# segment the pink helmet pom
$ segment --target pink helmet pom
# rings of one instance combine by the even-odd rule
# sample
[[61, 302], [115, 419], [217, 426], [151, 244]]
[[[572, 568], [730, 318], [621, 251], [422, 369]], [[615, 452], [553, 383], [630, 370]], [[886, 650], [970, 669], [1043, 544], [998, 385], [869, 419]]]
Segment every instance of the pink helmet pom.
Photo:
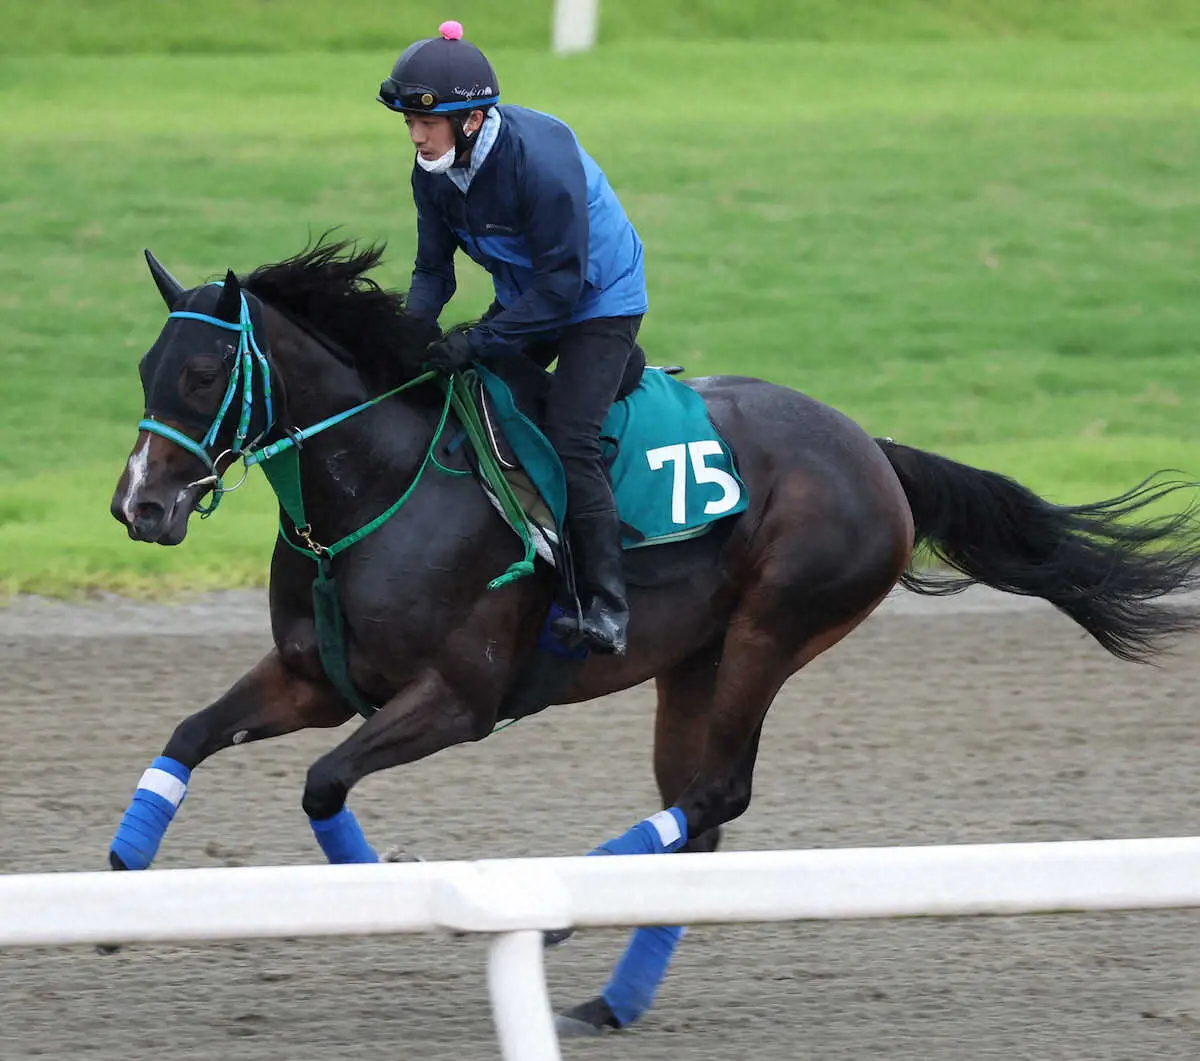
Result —
[[455, 20], [446, 20], [439, 27], [439, 33], [444, 39], [451, 40], [460, 40], [463, 36], [463, 27], [461, 23]]

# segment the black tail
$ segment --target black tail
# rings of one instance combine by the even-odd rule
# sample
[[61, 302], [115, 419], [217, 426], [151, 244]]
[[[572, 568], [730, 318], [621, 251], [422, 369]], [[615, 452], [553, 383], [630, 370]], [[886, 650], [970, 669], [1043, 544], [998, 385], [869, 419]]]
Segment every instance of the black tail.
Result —
[[1072, 618], [1112, 654], [1124, 660], [1145, 661], [1161, 649], [1166, 638], [1200, 628], [1200, 613], [1156, 603], [1165, 594], [1200, 587], [1200, 510], [1195, 503], [1179, 514], [1142, 522], [1127, 522], [1131, 516], [1180, 490], [1196, 490], [1196, 484], [1152, 478], [1119, 497], [1085, 505], [1061, 506], [1048, 502], [1011, 479], [885, 440], [877, 440], [899, 477], [914, 517], [917, 549], [923, 547], [961, 575], [919, 572], [910, 567], [901, 580], [906, 588], [925, 595], [950, 595], [978, 583], [1011, 593], [1043, 598]]

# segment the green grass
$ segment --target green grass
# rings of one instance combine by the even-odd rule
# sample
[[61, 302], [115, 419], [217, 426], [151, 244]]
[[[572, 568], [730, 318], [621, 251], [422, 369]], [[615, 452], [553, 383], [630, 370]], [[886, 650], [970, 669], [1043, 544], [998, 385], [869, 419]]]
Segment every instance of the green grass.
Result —
[[176, 598], [207, 590], [264, 584], [273, 542], [273, 497], [259, 474], [248, 480], [244, 489], [225, 498], [213, 519], [202, 521], [195, 517], [186, 542], [176, 549], [133, 544], [108, 513], [108, 499], [115, 484], [112, 463], [90, 463], [16, 482], [0, 494], [0, 599], [26, 591], [74, 598], [99, 589], [140, 598]]
[[[210, 0], [183, 8], [157, 0], [8, 0], [0, 53], [23, 57], [34, 54], [215, 53], [400, 50], [409, 40], [434, 33], [441, 20], [451, 16], [462, 21], [469, 37], [487, 49], [548, 46], [552, 0], [438, 0], [354, 0]], [[1124, 40], [1135, 36], [1200, 38], [1200, 10], [1193, 0], [799, 0], [601, 0], [600, 40], [606, 44], [660, 40], [659, 51], [666, 52], [678, 41], [729, 39], [843, 41], [974, 40], [1016, 37], [1068, 40]]]
[[[1075, 44], [1012, 41], [945, 44], [692, 43], [623, 45], [565, 61], [533, 50], [496, 50], [507, 97], [562, 115], [605, 167], [646, 241], [652, 308], [642, 335], [653, 360], [684, 362], [692, 373], [746, 372], [798, 387], [847, 411], [870, 430], [1010, 474], [1062, 501], [1114, 494], [1160, 466], [1200, 472], [1195, 406], [1200, 380], [1200, 44], [1178, 41]], [[0, 62], [0, 255], [0, 590], [66, 593], [100, 587], [140, 593], [262, 581], [274, 526], [265, 490], [232, 496], [175, 551], [130, 544], [106, 509], [141, 410], [135, 363], [163, 323], [163, 308], [139, 258], [147, 244], [187, 283], [291, 254], [324, 227], [391, 242], [382, 280], [405, 287], [413, 250], [410, 157], [399, 122], [372, 101], [391, 51], [366, 54], [7, 59]], [[487, 303], [488, 278], [463, 266], [459, 296], [445, 320], [472, 315]]]

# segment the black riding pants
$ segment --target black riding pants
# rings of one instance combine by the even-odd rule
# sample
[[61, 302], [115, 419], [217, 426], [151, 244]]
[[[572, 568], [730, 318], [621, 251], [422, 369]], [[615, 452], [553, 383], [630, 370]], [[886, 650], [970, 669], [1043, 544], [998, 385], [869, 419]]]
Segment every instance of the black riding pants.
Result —
[[544, 414], [543, 430], [562, 461], [566, 480], [569, 518], [596, 516], [614, 512], [612, 491], [599, 440], [601, 428], [613, 403], [636, 388], [646, 363], [636, 339], [642, 316], [589, 319], [564, 328], [554, 347], [558, 357]]

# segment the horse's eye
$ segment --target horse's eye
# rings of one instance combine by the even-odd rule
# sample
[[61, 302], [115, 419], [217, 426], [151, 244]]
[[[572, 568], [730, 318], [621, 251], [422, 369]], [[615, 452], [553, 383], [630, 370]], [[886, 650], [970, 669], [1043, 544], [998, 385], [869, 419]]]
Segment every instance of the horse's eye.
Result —
[[207, 388], [212, 386], [220, 379], [220, 372], [210, 369], [194, 369], [189, 371], [190, 383], [195, 387], [201, 389]]

